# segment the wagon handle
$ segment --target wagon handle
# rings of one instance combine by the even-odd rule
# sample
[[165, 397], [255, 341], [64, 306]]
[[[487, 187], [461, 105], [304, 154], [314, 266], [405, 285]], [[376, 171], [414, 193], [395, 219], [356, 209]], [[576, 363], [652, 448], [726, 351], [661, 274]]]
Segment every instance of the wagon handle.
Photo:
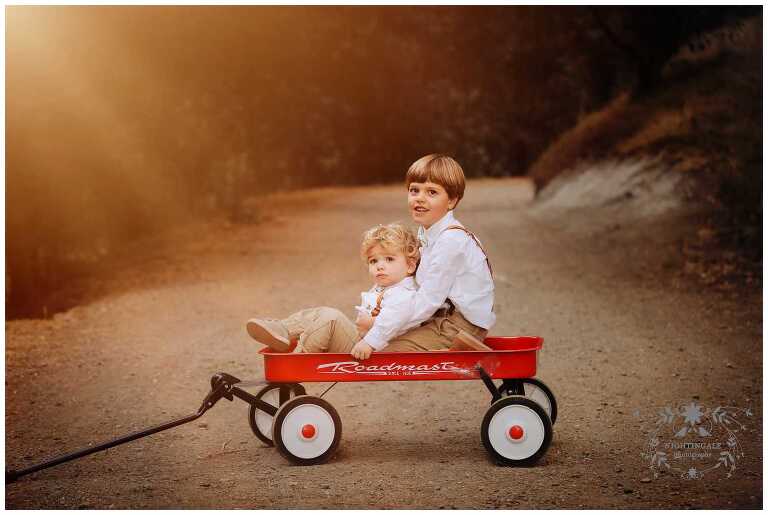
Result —
[[207, 410], [211, 408], [223, 397], [233, 401], [233, 386], [241, 381], [227, 373], [218, 373], [212, 377], [211, 382], [212, 387], [197, 411], [189, 415], [129, 434], [69, 453], [55, 457], [29, 467], [17, 470], [7, 469], [5, 473], [6, 484], [11, 483], [23, 476], [29, 474], [97, 452], [104, 450], [175, 427], [194, 421], [203, 415]]

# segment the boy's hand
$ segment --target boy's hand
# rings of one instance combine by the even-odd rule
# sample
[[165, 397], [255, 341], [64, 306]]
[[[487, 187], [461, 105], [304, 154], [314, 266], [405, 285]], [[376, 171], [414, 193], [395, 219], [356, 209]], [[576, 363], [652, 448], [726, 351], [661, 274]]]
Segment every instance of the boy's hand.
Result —
[[357, 359], [364, 360], [370, 357], [374, 350], [371, 346], [364, 341], [360, 339], [354, 346], [351, 351], [351, 355]]
[[355, 323], [360, 334], [366, 334], [367, 332], [372, 326], [375, 320], [367, 313], [358, 313]]

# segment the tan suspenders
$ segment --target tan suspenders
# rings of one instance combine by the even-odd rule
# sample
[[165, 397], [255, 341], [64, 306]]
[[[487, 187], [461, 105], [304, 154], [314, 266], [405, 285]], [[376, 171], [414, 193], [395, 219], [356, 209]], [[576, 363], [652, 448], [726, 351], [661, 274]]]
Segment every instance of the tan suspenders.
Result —
[[371, 314], [372, 317], [377, 317], [381, 310], [381, 304], [384, 296], [385, 290], [384, 290], [377, 296], [376, 306], [372, 309]]
[[459, 225], [452, 225], [443, 230], [445, 231], [453, 229], [458, 229], [463, 231], [472, 238], [472, 239], [478, 246], [485, 256], [487, 265], [492, 277], [493, 275], [492, 267], [488, 257], [483, 247], [478, 240], [475, 235], [464, 227]]

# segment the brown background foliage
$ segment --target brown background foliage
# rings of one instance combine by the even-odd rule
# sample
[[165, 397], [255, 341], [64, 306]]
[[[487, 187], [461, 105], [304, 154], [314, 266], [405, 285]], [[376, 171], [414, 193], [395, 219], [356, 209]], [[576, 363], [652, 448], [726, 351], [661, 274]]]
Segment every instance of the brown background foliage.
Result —
[[[44, 298], [74, 275], [87, 273], [93, 263], [110, 259], [127, 243], [183, 221], [223, 211], [235, 222], [250, 221], [246, 201], [269, 192], [321, 185], [365, 184], [400, 181], [409, 163], [424, 154], [437, 151], [455, 155], [470, 176], [522, 175], [559, 136], [622, 94], [645, 100], [666, 83], [660, 70], [679, 47], [699, 34], [761, 12], [759, 8], [687, 7], [634, 7], [612, 8], [550, 7], [7, 7], [6, 60], [6, 296], [8, 317], [49, 315], [56, 307], [47, 305]], [[760, 100], [749, 106], [759, 111]]]

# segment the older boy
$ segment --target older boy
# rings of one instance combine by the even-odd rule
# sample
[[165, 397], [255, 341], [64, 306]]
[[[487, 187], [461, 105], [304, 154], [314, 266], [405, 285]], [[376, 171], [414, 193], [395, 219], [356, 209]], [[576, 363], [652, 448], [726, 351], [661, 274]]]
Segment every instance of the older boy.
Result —
[[446, 155], [432, 154], [423, 157], [412, 164], [405, 177], [408, 190], [408, 206], [413, 220], [420, 226], [418, 234], [422, 243], [421, 258], [416, 274], [416, 282], [419, 288], [413, 299], [413, 310], [409, 321], [399, 328], [374, 326], [351, 350], [351, 354], [358, 359], [365, 359], [385, 341], [389, 342], [385, 351], [419, 351], [448, 349], [461, 330], [482, 341], [496, 320], [493, 310], [494, 288], [490, 263], [478, 239], [456, 220], [452, 212], [464, 195], [465, 175], [459, 163]]

